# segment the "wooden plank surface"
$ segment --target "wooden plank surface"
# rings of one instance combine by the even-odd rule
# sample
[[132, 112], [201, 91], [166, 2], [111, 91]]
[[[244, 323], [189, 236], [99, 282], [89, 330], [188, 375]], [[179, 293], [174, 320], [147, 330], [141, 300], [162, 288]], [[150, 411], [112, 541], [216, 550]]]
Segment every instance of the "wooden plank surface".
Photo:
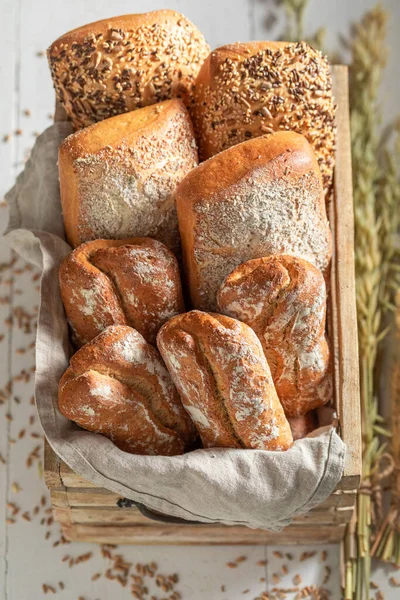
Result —
[[359, 484], [361, 469], [361, 426], [357, 325], [355, 292], [354, 249], [354, 215], [353, 211], [351, 157], [348, 88], [348, 76], [347, 67], [335, 66], [333, 70], [334, 96], [338, 107], [336, 114], [337, 133], [336, 162], [334, 183], [335, 249], [335, 270], [336, 324], [336, 332], [339, 348], [336, 355], [335, 384], [337, 392], [337, 409], [339, 417], [341, 434], [347, 448], [344, 478], [351, 477], [351, 487]]
[[310, 531], [309, 527], [296, 527], [296, 537], [292, 536], [287, 529], [278, 533], [274, 533], [241, 527], [226, 527], [185, 525], [176, 525], [172, 527], [168, 525], [147, 526], [96, 526], [75, 524], [63, 528], [64, 535], [70, 540], [103, 543], [161, 545], [222, 545], [231, 544], [246, 545], [283, 544], [287, 545], [308, 544], [328, 544], [340, 541], [344, 534], [345, 525], [329, 526], [320, 526]]

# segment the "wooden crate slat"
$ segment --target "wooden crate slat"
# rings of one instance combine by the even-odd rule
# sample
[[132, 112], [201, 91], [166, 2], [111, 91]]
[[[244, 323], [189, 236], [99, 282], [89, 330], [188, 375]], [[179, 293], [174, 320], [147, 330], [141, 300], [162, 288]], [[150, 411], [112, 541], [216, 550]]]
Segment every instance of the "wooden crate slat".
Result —
[[337, 131], [336, 150], [336, 162], [334, 184], [335, 201], [333, 205], [334, 211], [334, 282], [335, 288], [332, 292], [333, 307], [336, 312], [336, 322], [335, 327], [338, 338], [338, 347], [335, 353], [335, 358], [338, 363], [335, 373], [335, 385], [337, 392], [337, 407], [342, 438], [347, 446], [344, 479], [351, 477], [352, 487], [359, 485], [361, 470], [361, 426], [357, 322], [355, 287], [354, 243], [354, 216], [352, 192], [351, 145], [350, 132], [348, 85], [348, 69], [343, 66], [334, 66], [333, 72], [334, 97], [337, 105], [336, 118]]
[[161, 525], [148, 527], [138, 526], [93, 526], [76, 524], [68, 527], [63, 527], [63, 533], [66, 538], [72, 541], [83, 541], [101, 543], [161, 545], [224, 545], [237, 544], [241, 545], [288, 544], [318, 544], [337, 543], [343, 538], [345, 525], [309, 527], [288, 528], [278, 533], [250, 529], [243, 527], [236, 527], [212, 525], [208, 526], [176, 525], [172, 527]]
[[[133, 508], [116, 510], [111, 507], [101, 507], [97, 508], [87, 507], [73, 507], [69, 509], [54, 507], [53, 512], [54, 517], [57, 521], [62, 522], [66, 520], [66, 515], [72, 523], [77, 524], [99, 525], [103, 526], [108, 524], [119, 525], [131, 524], [147, 526], [158, 526], [158, 523], [149, 519], [141, 514], [137, 509]], [[329, 525], [349, 522], [353, 512], [351, 508], [339, 509], [340, 510], [333, 509], [319, 512], [311, 512], [295, 518], [293, 522], [292, 526], [318, 524]], [[169, 524], [170, 527], [175, 525]]]

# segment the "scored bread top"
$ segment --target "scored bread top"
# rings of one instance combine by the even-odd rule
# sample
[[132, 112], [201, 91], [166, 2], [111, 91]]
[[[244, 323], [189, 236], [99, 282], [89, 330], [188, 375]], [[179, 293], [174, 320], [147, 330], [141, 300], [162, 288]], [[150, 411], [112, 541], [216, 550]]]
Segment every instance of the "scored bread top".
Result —
[[254, 330], [260, 340], [269, 365], [278, 395], [287, 416], [294, 416], [304, 414], [332, 400], [332, 377], [329, 347], [325, 336], [326, 314], [326, 286], [322, 273], [309, 262], [297, 257], [285, 255], [275, 255], [267, 257], [250, 260], [240, 265], [225, 279], [218, 293], [218, 306], [222, 313], [244, 322]]
[[169, 318], [184, 310], [180, 276], [177, 260], [164, 244], [149, 238], [129, 238], [121, 240], [96, 240], [81, 245], [68, 255], [61, 264], [59, 272], [61, 294], [64, 306], [73, 334], [73, 340], [78, 347], [91, 340], [108, 326], [118, 324], [129, 325], [139, 331], [149, 343], [154, 343], [157, 331]]
[[[109, 327], [75, 353], [70, 360], [70, 365], [61, 379], [59, 389], [59, 407], [63, 414], [88, 430], [103, 432], [117, 442], [122, 437], [124, 450], [129, 434], [129, 451], [145, 454], [171, 453], [175, 454], [183, 452], [184, 446], [192, 441], [194, 430], [191, 422], [183, 408], [176, 390], [157, 350], [149, 344], [144, 339], [136, 330], [124, 325], [118, 325]], [[107, 407], [114, 404], [114, 412]], [[125, 420], [120, 419], [120, 409]], [[150, 421], [150, 430], [146, 423]]]
[[193, 83], [200, 67], [210, 50], [202, 35], [189, 20], [172, 10], [159, 10], [142, 14], [133, 14], [101, 20], [75, 29], [58, 38], [47, 51], [53, 81], [58, 99], [63, 104], [76, 129], [113, 116], [174, 97], [182, 97], [186, 103], [190, 100]]
[[199, 432], [205, 447], [247, 448], [269, 450], [285, 450], [293, 443], [290, 429], [275, 390], [268, 364], [256, 335], [248, 326], [234, 319], [222, 315], [195, 311], [173, 317], [160, 330], [157, 337], [157, 344], [180, 395], [183, 403]]

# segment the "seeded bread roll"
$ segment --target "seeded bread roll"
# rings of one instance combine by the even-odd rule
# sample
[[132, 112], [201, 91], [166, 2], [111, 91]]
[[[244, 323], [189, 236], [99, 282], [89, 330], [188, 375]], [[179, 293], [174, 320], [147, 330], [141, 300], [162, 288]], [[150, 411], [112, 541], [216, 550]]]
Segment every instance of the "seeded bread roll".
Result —
[[82, 244], [64, 259], [59, 270], [61, 295], [68, 320], [72, 330], [75, 345], [81, 346], [91, 340], [107, 327], [111, 325], [131, 325], [149, 342], [154, 344], [158, 330], [169, 318], [184, 311], [184, 307], [178, 263], [171, 251], [160, 242], [147, 238], [131, 238], [123, 240], [98, 240]]
[[197, 77], [193, 104], [191, 111], [202, 159], [206, 159], [221, 151], [248, 139], [280, 130], [290, 130], [305, 135], [315, 151], [324, 181], [324, 186], [327, 191], [331, 185], [334, 162], [334, 108], [330, 67], [327, 59], [304, 42], [296, 43], [262, 41], [264, 42], [238, 43], [221, 47], [213, 51], [204, 63]]
[[178, 252], [180, 246], [175, 203], [176, 186], [191, 169], [198, 164], [197, 150], [190, 118], [182, 102], [175, 99], [115, 117], [90, 126], [67, 137], [59, 148], [59, 170], [61, 199], [67, 239], [73, 247], [94, 239], [118, 239], [132, 237], [153, 237], [163, 242], [174, 252]]
[[322, 273], [309, 262], [293, 256], [278, 255], [251, 260], [238, 266], [224, 281], [218, 293], [218, 304], [221, 312], [246, 323], [254, 330], [260, 340], [269, 365], [277, 393], [287, 416], [301, 415], [327, 403], [332, 397], [332, 375], [329, 348], [325, 334], [326, 312], [326, 287]]
[[190, 172], [177, 189], [177, 206], [184, 260], [193, 307], [203, 310], [217, 310], [216, 297], [219, 288], [226, 276], [238, 265], [250, 259], [281, 253], [292, 254], [304, 258], [326, 272], [331, 258], [331, 234], [326, 215], [321, 176], [315, 156], [305, 137], [295, 133], [281, 132], [272, 135], [260, 137], [240, 144], [216, 155]]
[[289, 426], [275, 390], [268, 365], [256, 335], [248, 326], [233, 319], [220, 315], [192, 311], [173, 318], [160, 329], [157, 338], [158, 347], [181, 397], [183, 404], [194, 423], [205, 447], [245, 448], [267, 450], [287, 450], [293, 442]]
[[47, 51], [51, 73], [57, 97], [72, 120], [75, 130], [113, 116], [175, 97], [181, 97], [186, 103], [190, 101], [192, 86], [199, 69], [209, 52], [209, 48], [202, 35], [191, 22], [181, 15], [171, 10], [161, 10], [148, 13], [128, 15], [107, 19], [89, 24], [69, 32], [57, 39]]
[[61, 413], [87, 430], [102, 434], [109, 438], [122, 450], [135, 454], [170, 455], [182, 454], [185, 447], [194, 440], [194, 428], [183, 407], [170, 377], [156, 349], [146, 342], [138, 332], [128, 326], [111, 326], [75, 353], [70, 360], [70, 365], [60, 380], [58, 402]]

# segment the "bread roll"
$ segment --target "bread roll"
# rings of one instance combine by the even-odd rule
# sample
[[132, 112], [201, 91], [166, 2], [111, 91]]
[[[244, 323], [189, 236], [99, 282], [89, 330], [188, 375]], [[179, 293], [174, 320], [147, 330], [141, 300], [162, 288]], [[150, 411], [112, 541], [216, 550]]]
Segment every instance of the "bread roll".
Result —
[[191, 111], [198, 139], [201, 158], [205, 159], [242, 141], [281, 130], [290, 130], [305, 135], [315, 151], [326, 189], [331, 185], [334, 162], [335, 129], [334, 124], [334, 109], [330, 68], [327, 58], [304, 42], [296, 43], [261, 41], [263, 42], [240, 43], [224, 46], [213, 51], [204, 63], [197, 77], [193, 104]]
[[137, 330], [149, 342], [154, 344], [158, 330], [170, 317], [184, 311], [184, 305], [178, 264], [172, 252], [160, 242], [149, 238], [133, 238], [122, 240], [98, 240], [81, 245], [65, 258], [60, 267], [60, 290], [68, 321], [71, 327], [75, 345], [81, 346], [94, 338], [109, 325], [129, 325]]
[[287, 416], [296, 416], [301, 415], [328, 402], [332, 396], [332, 378], [329, 347], [325, 335], [326, 309], [326, 289], [324, 279], [321, 272], [307, 261], [291, 256], [280, 255], [251, 260], [237, 267], [226, 279], [218, 292], [218, 304], [221, 312], [244, 322], [254, 330], [260, 340], [269, 364], [277, 393]]
[[315, 411], [310, 411], [309, 413], [295, 417], [287, 417], [290, 426], [294, 441], [305, 438], [310, 433], [315, 430], [318, 426], [318, 419]]
[[149, 13], [128, 15], [107, 19], [89, 24], [69, 32], [57, 39], [47, 51], [51, 73], [58, 100], [62, 103], [75, 128], [81, 128], [110, 117], [175, 97], [182, 97], [187, 104], [190, 100], [193, 83], [201, 65], [210, 50], [202, 35], [191, 22], [181, 15], [171, 10], [159, 10]]
[[312, 148], [304, 137], [295, 133], [282, 132], [245, 142], [220, 153], [197, 167], [188, 174], [179, 186], [177, 192], [177, 210], [185, 265], [193, 307], [204, 310], [216, 310], [216, 297], [218, 289], [225, 278], [236, 266], [250, 259], [281, 253], [293, 254], [308, 260], [325, 272], [328, 267], [331, 256], [331, 234], [327, 220], [320, 173]]
[[191, 169], [198, 164], [196, 146], [190, 118], [181, 100], [171, 100], [160, 104], [118, 116], [96, 124], [68, 136], [59, 147], [59, 168], [61, 199], [67, 239], [73, 247], [94, 239], [118, 239], [130, 237], [153, 237], [163, 242], [175, 253], [179, 247], [179, 238], [175, 204], [176, 186]]
[[87, 430], [102, 434], [111, 439], [122, 450], [135, 454], [170, 455], [181, 454], [194, 437], [194, 429], [179, 399], [177, 392], [165, 367], [157, 351], [136, 331], [130, 327], [118, 325], [109, 327], [72, 356], [69, 366], [60, 381], [58, 402], [61, 413]]
[[183, 404], [193, 421], [201, 437], [204, 447], [245, 448], [267, 450], [286, 450], [292, 445], [292, 436], [274, 387], [268, 365], [259, 342], [254, 332], [245, 324], [221, 315], [192, 311], [173, 318], [162, 327], [157, 336], [158, 347], [181, 397]]

